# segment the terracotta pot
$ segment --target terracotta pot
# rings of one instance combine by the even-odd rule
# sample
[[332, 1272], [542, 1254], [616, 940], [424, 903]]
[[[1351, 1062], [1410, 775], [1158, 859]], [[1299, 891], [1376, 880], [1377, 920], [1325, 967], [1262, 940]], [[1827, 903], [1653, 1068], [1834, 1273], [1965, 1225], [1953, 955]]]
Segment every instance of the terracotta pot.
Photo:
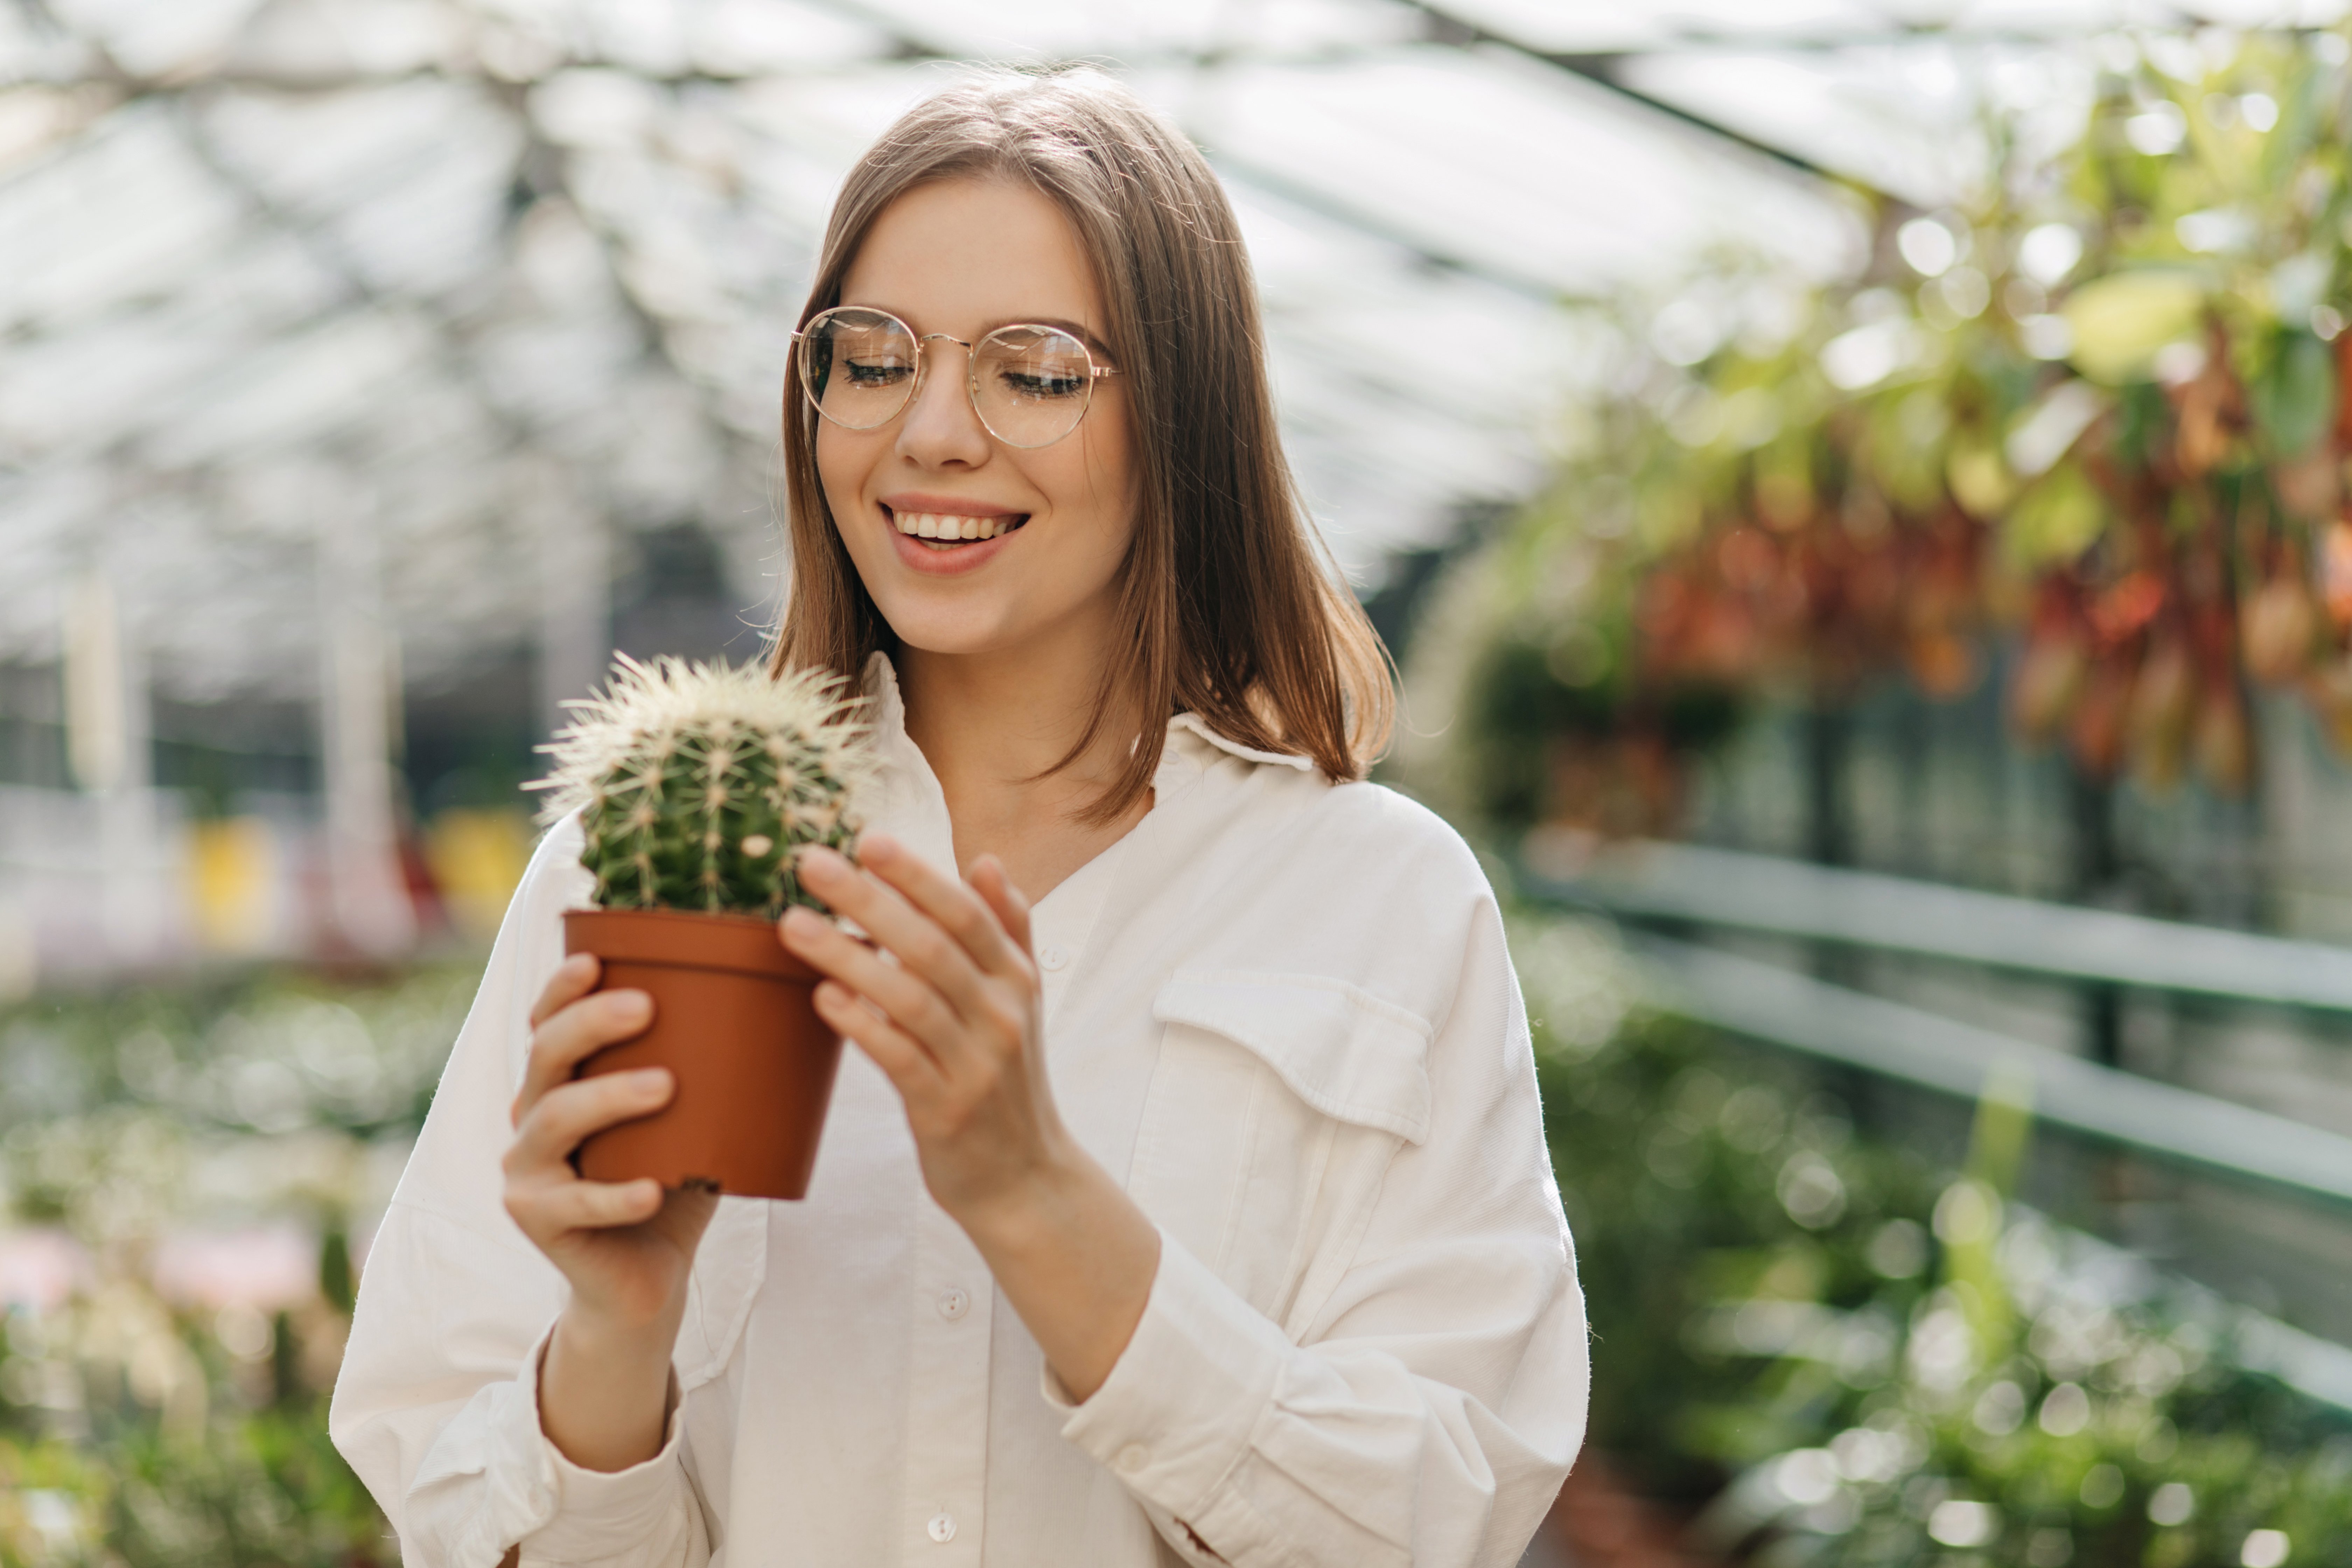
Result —
[[677, 1083], [675, 1097], [660, 1112], [601, 1131], [583, 1144], [574, 1160], [583, 1177], [605, 1183], [655, 1176], [667, 1188], [712, 1184], [728, 1194], [797, 1200], [807, 1193], [842, 1042], [814, 1009], [813, 994], [821, 975], [781, 947], [774, 924], [761, 919], [666, 910], [586, 910], [564, 915], [567, 952], [594, 952], [603, 963], [599, 989], [640, 988], [654, 999], [654, 1022], [642, 1035], [596, 1053], [579, 1069], [582, 1077], [655, 1066], [669, 1068]]

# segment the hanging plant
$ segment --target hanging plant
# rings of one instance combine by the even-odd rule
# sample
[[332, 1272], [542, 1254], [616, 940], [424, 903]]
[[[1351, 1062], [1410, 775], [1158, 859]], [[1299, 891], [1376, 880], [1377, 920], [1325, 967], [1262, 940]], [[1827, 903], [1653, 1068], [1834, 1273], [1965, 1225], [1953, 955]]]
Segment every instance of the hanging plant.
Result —
[[[1765, 276], [1727, 268], [1697, 279], [1662, 310], [1617, 312], [1654, 330], [1627, 338], [1607, 404], [1588, 409], [1582, 450], [1496, 554], [1481, 637], [1550, 649], [1586, 617], [1624, 606], [1626, 638], [1606, 724], [1584, 716], [1573, 731], [1583, 750], [1667, 747], [1662, 777], [1677, 778], [1686, 758], [1653, 719], [1665, 693], [1705, 687], [1728, 710], [1763, 694], [1832, 707], [1892, 673], [1939, 700], [1969, 691], [2008, 658], [2007, 710], [2023, 740], [2063, 746], [2083, 773], [2165, 788], [2191, 774], [2222, 795], [2247, 789], [2255, 771], [2249, 695], [2262, 688], [2300, 693], [2340, 742], [2352, 743], [2352, 512], [2346, 504], [2352, 409], [2338, 389], [2352, 368], [2345, 253], [2351, 203], [2345, 34], [2244, 37], [2224, 64], [2199, 52], [2100, 75], [2079, 135], [2061, 153], [2033, 154], [2006, 123], [1990, 126], [1998, 175], [1973, 204], [1926, 215], [1882, 203], [1873, 259], [1862, 280], [1798, 296]], [[1527, 815], [1607, 826], [1560, 777]], [[1571, 600], [1540, 591], [1561, 558], [1589, 563]], [[1672, 818], [1671, 784], [1645, 813], [1652, 824]]]

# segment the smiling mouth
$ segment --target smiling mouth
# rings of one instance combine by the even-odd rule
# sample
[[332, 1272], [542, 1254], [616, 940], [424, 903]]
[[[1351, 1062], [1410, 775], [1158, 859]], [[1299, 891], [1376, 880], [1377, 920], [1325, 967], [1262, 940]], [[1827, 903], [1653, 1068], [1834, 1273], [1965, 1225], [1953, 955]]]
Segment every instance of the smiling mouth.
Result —
[[1028, 514], [1004, 514], [984, 517], [948, 513], [898, 512], [885, 506], [886, 514], [898, 533], [921, 540], [931, 551], [949, 552], [965, 544], [991, 540], [1017, 530], [1028, 521]]

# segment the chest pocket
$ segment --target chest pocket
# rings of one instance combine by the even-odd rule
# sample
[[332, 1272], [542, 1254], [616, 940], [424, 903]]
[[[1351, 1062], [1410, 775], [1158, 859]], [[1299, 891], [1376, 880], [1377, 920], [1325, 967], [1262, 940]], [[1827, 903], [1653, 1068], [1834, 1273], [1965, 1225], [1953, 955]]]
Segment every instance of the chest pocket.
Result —
[[1297, 1338], [1336, 1281], [1360, 1235], [1387, 1163], [1400, 1143], [1423, 1142], [1430, 1124], [1429, 1025], [1416, 1016], [1338, 981], [1317, 976], [1241, 971], [1179, 973], [1160, 990], [1152, 1011], [1163, 1032], [1139, 1130], [1128, 1190], [1145, 1212], [1252, 1304]]

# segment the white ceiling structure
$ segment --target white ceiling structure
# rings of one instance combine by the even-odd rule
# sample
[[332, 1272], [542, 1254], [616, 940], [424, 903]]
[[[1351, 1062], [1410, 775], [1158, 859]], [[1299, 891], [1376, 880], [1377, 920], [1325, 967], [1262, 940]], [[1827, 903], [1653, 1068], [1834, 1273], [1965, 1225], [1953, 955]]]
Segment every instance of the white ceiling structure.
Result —
[[[1970, 123], [1987, 102], [2078, 123], [2095, 48], [2192, 18], [2131, 0], [1698, 0], [1649, 6], [1599, 0], [0, 0], [0, 660], [55, 658], [68, 584], [102, 574], [162, 689], [180, 698], [309, 690], [318, 679], [322, 539], [365, 533], [411, 681], [453, 680], [485, 647], [527, 641], [548, 600], [551, 553], [602, 562], [605, 531], [696, 521], [721, 542], [747, 611], [772, 605], [781, 559], [771, 490], [786, 343], [832, 195], [847, 165], [888, 120], [968, 60], [1094, 59], [1117, 66], [1202, 143], [1228, 181], [1259, 268], [1291, 457], [1344, 567], [1370, 583], [1391, 552], [1443, 538], [1468, 504], [1521, 496], [1542, 472], [1547, 422], [1591, 355], [1562, 299], [1616, 296], [1732, 250], [1818, 277], [1856, 266], [1864, 242], [1856, 205], [1821, 169], [1931, 205], [1972, 178]], [[2321, 23], [2339, 7], [2229, 2], [2218, 21]], [[1476, 379], [1453, 369], [1475, 341]]]

